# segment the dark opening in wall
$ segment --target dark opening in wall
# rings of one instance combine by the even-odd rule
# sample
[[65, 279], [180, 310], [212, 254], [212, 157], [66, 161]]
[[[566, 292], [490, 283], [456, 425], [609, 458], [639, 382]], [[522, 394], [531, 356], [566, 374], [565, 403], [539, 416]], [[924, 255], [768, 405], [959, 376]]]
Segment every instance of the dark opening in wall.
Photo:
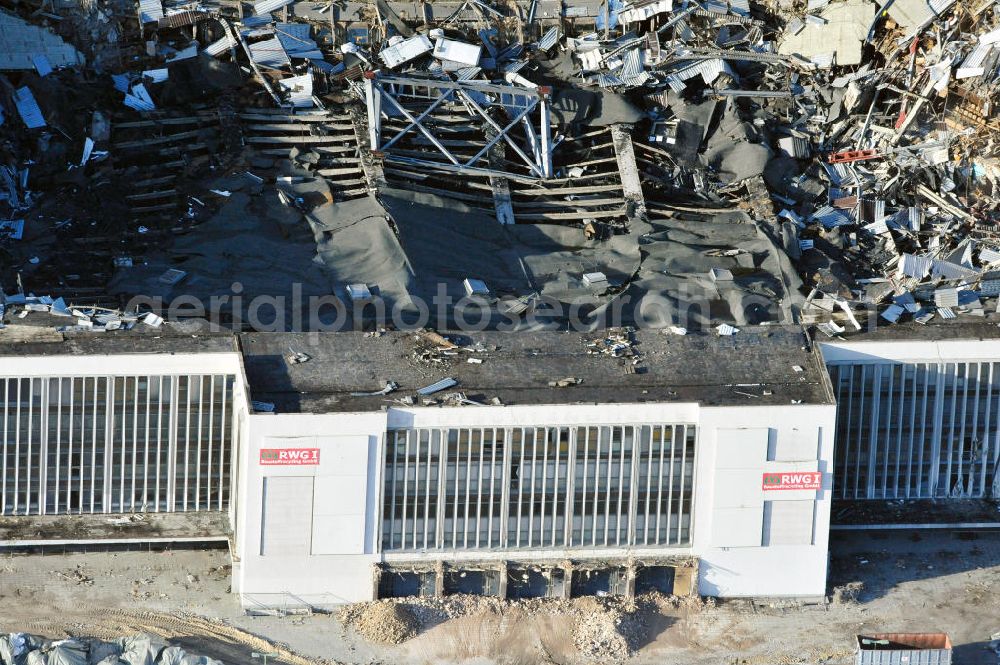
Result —
[[511, 567], [508, 570], [507, 597], [513, 599], [531, 598], [562, 597], [565, 580], [563, 570], [559, 568]]
[[500, 570], [450, 570], [445, 573], [444, 588], [445, 595], [460, 594], [469, 594], [491, 596], [498, 596], [500, 589]]
[[589, 596], [602, 596], [606, 595], [617, 596], [625, 595], [626, 583], [626, 569], [622, 567], [612, 567], [600, 569], [578, 569], [573, 571], [571, 590], [572, 597]]
[[428, 597], [434, 597], [435, 573], [431, 571], [421, 572], [384, 570], [379, 579], [378, 598]]
[[641, 568], [636, 572], [635, 589], [636, 594], [640, 594], [652, 591], [657, 591], [666, 594], [673, 594], [674, 590], [675, 570], [674, 566], [646, 566]]

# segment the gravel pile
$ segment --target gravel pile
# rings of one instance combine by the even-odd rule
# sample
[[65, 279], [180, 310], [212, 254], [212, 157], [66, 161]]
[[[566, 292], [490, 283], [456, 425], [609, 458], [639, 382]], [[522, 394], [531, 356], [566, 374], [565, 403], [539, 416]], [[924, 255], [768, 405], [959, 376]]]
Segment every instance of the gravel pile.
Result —
[[389, 644], [400, 644], [416, 635], [420, 624], [407, 606], [389, 601], [376, 602], [347, 606], [338, 613], [338, 618], [344, 625], [352, 628], [370, 642]]
[[591, 661], [600, 662], [621, 662], [630, 657], [632, 650], [627, 639], [620, 629], [625, 619], [618, 610], [606, 610], [608, 611], [584, 614], [575, 625], [573, 635], [575, 646], [583, 657]]
[[691, 600], [651, 593], [632, 601], [611, 597], [601, 598], [500, 600], [496, 598], [471, 595], [455, 595], [442, 598], [410, 598], [393, 601], [387, 600], [351, 605], [341, 610], [338, 615], [342, 623], [353, 628], [369, 641], [398, 644], [445, 621], [464, 616], [503, 615], [516, 610], [520, 616], [567, 614], [574, 617], [573, 641], [584, 660], [601, 663], [620, 662], [630, 657], [641, 643], [646, 630], [646, 614], [659, 612], [662, 607], [684, 605], [696, 610], [702, 607], [700, 599]]

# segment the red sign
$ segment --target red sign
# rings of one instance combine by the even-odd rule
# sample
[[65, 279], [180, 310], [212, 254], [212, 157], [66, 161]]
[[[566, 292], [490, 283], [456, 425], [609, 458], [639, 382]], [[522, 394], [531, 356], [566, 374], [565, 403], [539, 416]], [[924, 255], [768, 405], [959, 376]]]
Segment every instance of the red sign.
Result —
[[762, 490], [817, 490], [821, 489], [822, 474], [819, 472], [782, 472], [778, 473], [763, 473]]
[[260, 454], [259, 461], [261, 465], [318, 465], [320, 460], [320, 449], [316, 448], [283, 448], [281, 449], [261, 449]]

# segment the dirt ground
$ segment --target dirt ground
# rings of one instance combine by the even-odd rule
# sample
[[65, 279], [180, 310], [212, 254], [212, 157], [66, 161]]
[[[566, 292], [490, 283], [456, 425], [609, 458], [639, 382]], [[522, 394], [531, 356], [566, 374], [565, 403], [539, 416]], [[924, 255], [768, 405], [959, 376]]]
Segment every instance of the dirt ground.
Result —
[[[277, 661], [291, 665], [315, 663], [450, 663], [465, 665], [580, 665], [597, 660], [586, 658], [573, 639], [596, 600], [515, 603], [479, 602], [451, 615], [421, 608], [419, 634], [399, 644], [370, 643], [331, 614], [255, 618], [242, 613], [236, 597], [229, 594], [229, 570], [225, 551], [170, 551], [6, 556], [0, 559], [0, 632], [26, 631], [55, 638], [73, 635], [109, 638], [144, 631], [164, 636], [189, 650], [233, 663], [251, 663], [250, 651], [278, 651]], [[626, 662], [635, 665], [669, 663], [675, 665], [851, 663], [855, 633], [881, 631], [904, 632], [945, 631], [955, 644], [955, 665], [997, 665], [998, 657], [986, 648], [991, 634], [1000, 631], [1000, 533], [959, 534], [898, 532], [886, 534], [836, 534], [831, 549], [831, 588], [852, 583], [861, 589], [856, 600], [824, 605], [725, 603], [678, 603], [665, 598], [649, 598], [625, 618], [633, 654]]]

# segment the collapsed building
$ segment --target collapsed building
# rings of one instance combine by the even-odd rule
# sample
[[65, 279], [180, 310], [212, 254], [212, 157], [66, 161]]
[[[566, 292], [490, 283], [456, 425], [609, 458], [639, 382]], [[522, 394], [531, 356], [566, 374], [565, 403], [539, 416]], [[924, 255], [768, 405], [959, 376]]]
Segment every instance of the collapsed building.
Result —
[[[510, 597], [632, 593], [645, 588], [719, 596], [823, 596], [831, 515], [879, 500], [982, 500], [1000, 495], [994, 369], [998, 280], [996, 129], [1000, 16], [996, 2], [726, 1], [434, 3], [142, 2], [0, 8], [2, 125], [0, 280], [4, 547], [170, 542], [229, 543], [234, 561], [233, 586], [247, 607], [328, 604], [381, 597], [471, 592]], [[299, 296], [269, 303], [272, 329], [316, 332], [252, 333], [254, 297]], [[302, 300], [330, 298], [349, 305], [337, 333], [321, 332], [341, 311], [311, 312]], [[442, 292], [458, 304], [421, 319], [421, 307]], [[569, 333], [571, 310], [592, 326]], [[204, 317], [237, 334], [205, 333]], [[471, 314], [484, 331], [462, 332]]]
[[[577, 307], [601, 324], [630, 324], [691, 327], [807, 321], [832, 334], [856, 329], [869, 311], [887, 323], [990, 313], [997, 253], [993, 100], [997, 81], [996, 4], [888, 2], [882, 12], [866, 0], [815, 3], [670, 2], [488, 5], [487, 3], [384, 3], [315, 7], [302, 2], [66, 7], [57, 34], [5, 12], [6, 123], [4, 293], [62, 296], [67, 302], [121, 309], [134, 296], [207, 299], [219, 294], [286, 295], [356, 299], [358, 291], [407, 314], [442, 290], [451, 298], [487, 295], [492, 327], [513, 311]], [[248, 317], [231, 304], [218, 305], [220, 319], [237, 328]], [[444, 329], [456, 323], [450, 310], [430, 323]]]

